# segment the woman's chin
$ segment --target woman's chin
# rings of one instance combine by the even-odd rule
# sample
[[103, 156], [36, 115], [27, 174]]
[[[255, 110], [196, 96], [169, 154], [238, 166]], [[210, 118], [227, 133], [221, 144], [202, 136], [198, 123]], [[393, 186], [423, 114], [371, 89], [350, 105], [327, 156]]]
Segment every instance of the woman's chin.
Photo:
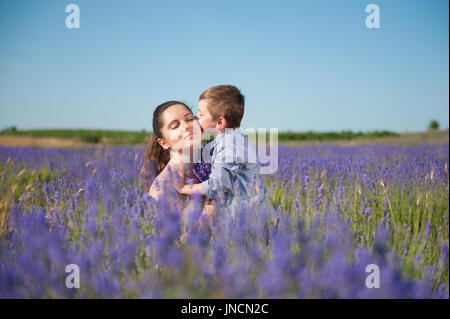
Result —
[[186, 154], [187, 153], [192, 152], [193, 149], [195, 145], [195, 142], [191, 140], [192, 141], [185, 141], [181, 147], [182, 148], [180, 148], [182, 152]]
[[188, 145], [190, 147], [199, 146], [201, 142], [201, 138], [202, 137], [198, 138], [194, 136], [192, 136], [186, 141], [185, 145]]
[[191, 146], [196, 147], [200, 146], [201, 144], [201, 139], [194, 139], [192, 140], [191, 141]]
[[181, 143], [178, 144], [181, 150], [183, 150], [183, 153], [190, 150], [192, 152], [193, 149], [200, 147], [201, 143], [201, 138], [197, 138], [194, 134], [193, 136], [189, 136], [183, 139], [181, 145], [179, 144]]

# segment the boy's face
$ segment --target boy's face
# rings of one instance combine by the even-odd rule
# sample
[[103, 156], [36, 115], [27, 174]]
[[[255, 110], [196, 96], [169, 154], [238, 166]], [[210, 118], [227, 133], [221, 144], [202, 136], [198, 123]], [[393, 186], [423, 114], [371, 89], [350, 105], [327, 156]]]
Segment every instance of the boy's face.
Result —
[[208, 103], [205, 99], [199, 101], [199, 103], [198, 112], [196, 116], [198, 119], [203, 130], [205, 130], [209, 128], [216, 128], [217, 121], [214, 121], [212, 116], [209, 111], [207, 107]]

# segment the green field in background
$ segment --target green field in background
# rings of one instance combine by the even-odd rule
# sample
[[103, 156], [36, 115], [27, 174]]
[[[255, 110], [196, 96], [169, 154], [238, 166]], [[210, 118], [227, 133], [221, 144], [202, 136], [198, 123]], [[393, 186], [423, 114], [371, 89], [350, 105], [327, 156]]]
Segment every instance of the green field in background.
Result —
[[[77, 139], [87, 143], [129, 144], [145, 144], [151, 132], [143, 131], [99, 130], [69, 129], [46, 129], [24, 130], [18, 130], [14, 128], [9, 128], [0, 131], [2, 135], [24, 136], [39, 137], [51, 137], [69, 139]], [[348, 140], [363, 138], [375, 138], [395, 136], [399, 136], [400, 134], [388, 131], [356, 132], [349, 131], [335, 132], [296, 132], [287, 131], [278, 133], [278, 140], [282, 142], [285, 141], [325, 141]]]

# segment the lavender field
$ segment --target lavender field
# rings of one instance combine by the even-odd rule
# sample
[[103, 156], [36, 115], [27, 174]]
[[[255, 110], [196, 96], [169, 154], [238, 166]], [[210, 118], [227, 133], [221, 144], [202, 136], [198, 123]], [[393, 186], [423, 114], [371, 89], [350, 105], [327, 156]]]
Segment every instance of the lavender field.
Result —
[[[263, 176], [267, 197], [266, 205], [241, 210], [233, 221], [225, 212], [218, 211], [210, 227], [198, 227], [201, 208], [199, 201], [183, 212], [175, 211], [163, 200], [157, 203], [145, 193], [144, 183], [140, 177], [144, 148], [127, 146], [85, 148], [76, 150], [0, 147], [0, 298], [329, 298], [449, 298], [449, 174], [448, 170], [449, 144], [415, 146], [331, 146], [279, 147], [279, 168], [276, 174]], [[80, 268], [80, 289], [66, 288], [66, 267], [74, 263]], [[366, 266], [377, 264], [380, 270], [380, 287], [370, 289], [366, 287]]]

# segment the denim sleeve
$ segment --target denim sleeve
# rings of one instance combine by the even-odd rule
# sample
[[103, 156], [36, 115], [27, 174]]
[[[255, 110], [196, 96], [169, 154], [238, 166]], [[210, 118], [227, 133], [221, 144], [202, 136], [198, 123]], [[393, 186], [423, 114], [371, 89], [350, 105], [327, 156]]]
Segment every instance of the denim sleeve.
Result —
[[229, 148], [225, 148], [224, 145], [217, 145], [217, 151], [213, 160], [211, 169], [211, 173], [208, 180], [203, 182], [201, 187], [204, 194], [208, 197], [212, 199], [216, 198], [217, 194], [220, 192], [233, 192], [233, 182], [235, 178], [236, 173], [239, 168], [239, 164], [234, 160], [233, 151], [233, 147]]

